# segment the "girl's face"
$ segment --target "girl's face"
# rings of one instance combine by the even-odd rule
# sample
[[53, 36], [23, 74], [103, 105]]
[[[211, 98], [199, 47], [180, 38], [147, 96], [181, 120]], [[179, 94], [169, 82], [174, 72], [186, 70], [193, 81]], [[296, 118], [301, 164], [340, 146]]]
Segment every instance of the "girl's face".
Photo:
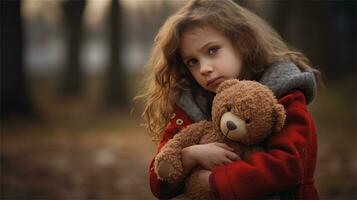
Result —
[[229, 38], [219, 31], [210, 27], [192, 27], [183, 32], [179, 47], [180, 54], [183, 61], [197, 82], [205, 89], [212, 92], [215, 92], [219, 85], [221, 83], [225, 80], [237, 78], [242, 68], [242, 58], [239, 52], [233, 45]]

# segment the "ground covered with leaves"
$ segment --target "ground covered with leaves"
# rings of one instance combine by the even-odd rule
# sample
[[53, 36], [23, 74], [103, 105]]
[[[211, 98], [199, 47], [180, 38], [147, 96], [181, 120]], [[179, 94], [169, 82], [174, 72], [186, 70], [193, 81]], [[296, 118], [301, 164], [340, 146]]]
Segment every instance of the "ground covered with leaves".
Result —
[[[131, 116], [128, 109], [120, 110], [109, 110], [98, 109], [98, 102], [94, 103], [88, 98], [54, 100], [53, 95], [50, 99], [47, 93], [40, 91], [37, 96], [38, 108], [40, 118], [29, 121], [17, 119], [9, 120], [2, 123], [1, 130], [0, 160], [1, 168], [1, 199], [153, 199], [148, 182], [148, 165], [155, 151], [155, 146], [140, 123], [143, 123], [137, 115]], [[347, 94], [342, 87], [326, 89], [319, 93], [318, 98], [308, 107], [317, 125], [319, 144], [319, 151], [316, 175], [316, 186], [322, 199], [357, 199], [356, 190], [357, 182], [356, 127], [356, 115], [351, 106], [356, 100], [354, 94]]]
[[106, 131], [82, 133], [66, 132], [66, 129], [50, 130], [42, 129], [38, 134], [24, 129], [22, 133], [18, 132], [3, 132], [1, 143], [1, 198], [34, 199], [123, 199], [144, 199], [153, 198], [149, 190], [148, 177], [148, 164], [154, 152], [154, 146], [149, 140], [143, 129], [133, 128], [122, 131]]

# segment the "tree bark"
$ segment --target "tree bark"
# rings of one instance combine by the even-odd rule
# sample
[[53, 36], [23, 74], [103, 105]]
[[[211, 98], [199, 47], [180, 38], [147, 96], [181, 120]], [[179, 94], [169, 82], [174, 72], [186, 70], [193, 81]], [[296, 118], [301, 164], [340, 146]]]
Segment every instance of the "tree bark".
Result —
[[35, 112], [29, 96], [28, 88], [23, 61], [23, 52], [24, 46], [23, 31], [21, 15], [21, 0], [15, 0], [13, 1], [0, 1], [1, 9], [1, 59], [1, 119], [6, 118], [11, 115], [21, 115], [27, 117], [35, 117]]
[[67, 41], [67, 60], [64, 70], [61, 85], [61, 91], [62, 95], [67, 96], [77, 96], [82, 94], [83, 90], [83, 73], [80, 66], [80, 49], [82, 38], [82, 17], [86, 2], [85, 0], [68, 0], [63, 2], [63, 7], [65, 18], [66, 31]]
[[124, 108], [124, 107], [128, 106], [127, 77], [123, 68], [122, 63], [120, 57], [120, 50], [123, 46], [122, 40], [123, 36], [122, 32], [121, 15], [122, 10], [118, 0], [112, 0], [109, 13], [109, 43], [111, 49], [110, 54], [110, 63], [107, 70], [106, 79], [105, 97], [107, 106]]

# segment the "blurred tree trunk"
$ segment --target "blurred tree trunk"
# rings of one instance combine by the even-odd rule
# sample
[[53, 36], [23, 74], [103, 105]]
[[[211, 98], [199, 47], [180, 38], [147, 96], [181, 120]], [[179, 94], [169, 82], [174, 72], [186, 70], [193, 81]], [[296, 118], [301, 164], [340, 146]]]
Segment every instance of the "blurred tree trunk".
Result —
[[122, 37], [123, 38], [122, 30], [121, 17], [122, 9], [120, 4], [118, 0], [112, 0], [109, 13], [109, 40], [111, 51], [110, 59], [110, 63], [107, 70], [106, 79], [105, 98], [107, 106], [124, 108], [124, 107], [128, 106], [128, 94], [127, 77], [124, 70], [120, 57], [121, 53], [119, 49], [123, 47]]
[[86, 2], [85, 0], [67, 0], [63, 2], [64, 18], [65, 18], [67, 47], [67, 61], [64, 67], [64, 71], [61, 84], [61, 91], [62, 95], [67, 96], [75, 96], [80, 95], [83, 91], [83, 73], [80, 66], [80, 49], [82, 38], [82, 17]]
[[26, 81], [26, 77], [23, 62], [23, 45], [24, 47], [21, 11], [21, 0], [15, 0], [13, 1], [0, 1], [1, 9], [1, 61], [1, 119], [6, 118], [10, 115], [21, 115], [29, 117], [34, 117], [35, 115], [34, 109], [30, 99]]
[[295, 48], [304, 53], [311, 61], [314, 66], [327, 66], [327, 49], [330, 42], [327, 38], [330, 26], [331, 26], [330, 22], [327, 18], [327, 9], [332, 3], [316, 1], [278, 1], [276, 13], [277, 13], [276, 17], [275, 26], [278, 31], [286, 41]]

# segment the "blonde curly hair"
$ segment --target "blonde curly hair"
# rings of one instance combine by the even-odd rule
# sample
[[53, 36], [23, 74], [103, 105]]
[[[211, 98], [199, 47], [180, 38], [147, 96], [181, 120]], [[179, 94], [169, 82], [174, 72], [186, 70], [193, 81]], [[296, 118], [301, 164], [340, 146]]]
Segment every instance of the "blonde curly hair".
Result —
[[195, 81], [183, 63], [179, 53], [180, 38], [183, 32], [191, 27], [202, 26], [208, 26], [220, 31], [232, 41], [241, 54], [243, 62], [243, 70], [239, 78], [259, 80], [266, 67], [279, 60], [284, 60], [295, 63], [302, 71], [311, 70], [314, 72], [316, 78], [320, 83], [320, 72], [310, 67], [311, 63], [302, 53], [287, 46], [277, 32], [262, 19], [247, 9], [237, 4], [230, 0], [195, 0], [189, 2], [174, 14], [168, 18], [160, 29], [155, 39], [149, 60], [146, 66], [146, 71], [147, 77], [144, 83], [143, 90], [140, 95], [136, 96], [134, 100], [145, 99], [145, 105], [142, 116], [146, 122], [146, 126], [153, 141], [160, 141], [162, 132], [169, 120], [169, 115], [172, 111], [180, 91], [187, 87], [195, 85]]

